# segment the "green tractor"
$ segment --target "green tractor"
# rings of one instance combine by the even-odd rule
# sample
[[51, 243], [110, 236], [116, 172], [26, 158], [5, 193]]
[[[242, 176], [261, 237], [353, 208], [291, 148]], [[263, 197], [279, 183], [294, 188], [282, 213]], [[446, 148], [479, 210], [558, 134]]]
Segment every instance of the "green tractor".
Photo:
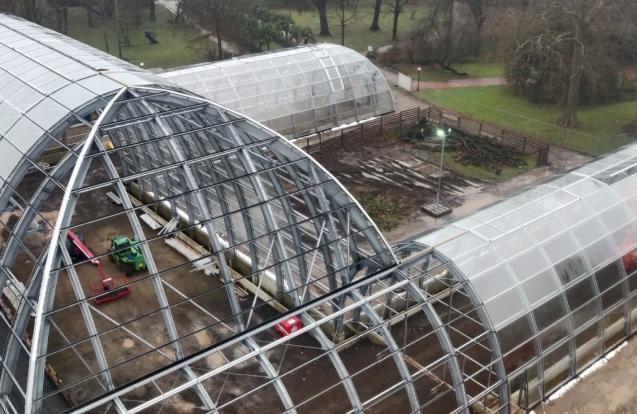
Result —
[[122, 235], [118, 235], [111, 239], [110, 256], [111, 260], [119, 265], [122, 270], [127, 276], [131, 276], [132, 274], [146, 269], [147, 267], [146, 261], [141, 249], [137, 241]]

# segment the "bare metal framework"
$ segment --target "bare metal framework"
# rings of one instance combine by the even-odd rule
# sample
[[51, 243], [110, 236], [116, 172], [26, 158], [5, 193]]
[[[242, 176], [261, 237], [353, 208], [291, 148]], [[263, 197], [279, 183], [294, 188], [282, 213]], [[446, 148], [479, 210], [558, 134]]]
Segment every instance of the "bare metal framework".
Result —
[[[58, 34], [12, 16], [0, 15], [0, 241], [0, 413], [90, 412], [109, 413], [197, 412], [208, 413], [255, 412], [366, 412], [507, 413], [512, 405], [531, 407], [632, 332], [637, 255], [637, 146], [629, 147], [553, 181], [413, 241], [390, 248], [355, 198], [313, 159], [272, 130], [247, 117]], [[91, 260], [74, 261], [67, 245], [67, 232], [80, 233], [119, 288], [126, 287], [131, 294], [114, 302], [97, 304], [104, 291]], [[146, 258], [147, 270], [126, 277], [110, 259], [110, 238], [119, 234], [134, 238]], [[303, 327], [282, 337], [272, 329], [297, 317]]]
[[161, 73], [160, 76], [228, 108], [244, 114], [276, 131], [287, 138], [295, 138], [374, 117], [394, 111], [394, 104], [389, 85], [380, 71], [373, 63], [359, 53], [343, 46], [331, 44], [318, 44], [242, 57], [219, 62], [202, 64]]
[[[2, 300], [0, 325], [0, 412], [157, 412], [165, 409], [204, 412], [263, 411], [272, 412], [334, 411], [355, 412], [381, 410], [466, 412], [476, 405], [494, 413], [508, 406], [501, 358], [488, 321], [464, 281], [447, 262], [423, 246], [401, 250], [413, 256], [399, 268], [393, 251], [355, 199], [320, 165], [276, 133], [250, 119], [67, 38], [15, 17], [1, 15], [0, 105], [5, 109], [1, 123], [0, 203], [3, 247], [0, 259]], [[67, 232], [81, 233], [110, 274], [133, 294], [101, 307], [95, 301], [103, 292], [91, 261], [74, 262], [67, 247]], [[126, 279], [109, 260], [109, 238], [122, 233], [136, 239], [147, 261], [147, 271]], [[300, 318], [304, 327], [286, 338], [276, 335], [271, 327], [294, 316]], [[159, 232], [145, 225], [144, 216], [166, 226]], [[182, 256], [167, 245], [182, 245]]]

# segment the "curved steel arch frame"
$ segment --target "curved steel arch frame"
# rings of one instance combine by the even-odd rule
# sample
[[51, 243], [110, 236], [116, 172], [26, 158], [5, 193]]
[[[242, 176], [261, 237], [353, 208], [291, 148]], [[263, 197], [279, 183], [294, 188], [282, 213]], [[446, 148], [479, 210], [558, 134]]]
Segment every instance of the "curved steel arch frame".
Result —
[[508, 412], [510, 409], [509, 392], [506, 371], [504, 366], [503, 357], [496, 333], [496, 331], [484, 307], [483, 303], [475, 291], [469, 280], [453, 261], [433, 248], [433, 256], [446, 263], [452, 275], [458, 282], [462, 283], [473, 305], [479, 314], [481, 321], [487, 329], [489, 340], [494, 357], [497, 373], [500, 383], [498, 387], [498, 392], [500, 400], [500, 406]]
[[417, 240], [431, 246], [452, 260], [474, 292], [475, 299], [484, 303], [485, 317], [491, 320], [493, 329], [504, 344], [500, 347], [513, 393], [524, 408], [530, 409], [629, 336], [635, 315], [634, 306], [637, 272], [634, 260], [637, 249], [637, 146], [633, 144], [533, 189], [528, 190], [422, 237]]
[[[386, 288], [363, 297], [357, 293], [363, 286], [374, 282], [381, 278], [387, 277], [388, 273], [384, 273], [374, 277], [363, 280], [350, 286], [346, 291], [327, 295], [323, 300], [330, 301], [338, 300], [339, 295], [353, 295], [358, 297], [354, 302], [340, 309], [334, 313], [343, 314], [361, 306], [366, 307], [365, 312], [376, 315], [371, 318], [380, 323], [373, 322], [375, 326], [363, 334], [379, 331], [379, 336], [393, 335], [380, 326], [391, 321], [380, 322], [380, 317], [370, 305], [376, 300], [385, 296], [387, 292], [397, 289], [406, 289], [411, 290], [415, 288], [414, 281], [407, 277]], [[140, 412], [179, 394], [187, 389], [221, 374], [254, 356], [259, 355], [259, 350], [229, 362], [225, 365], [204, 374], [149, 401], [141, 403], [129, 410], [133, 413]], [[305, 317], [316, 304], [301, 305], [293, 313], [305, 319], [306, 326], [289, 336], [267, 341], [261, 348], [260, 353], [268, 353], [277, 347], [289, 342], [300, 336], [313, 331], [320, 331], [320, 325], [328, 322], [337, 315], [329, 315], [314, 321]], [[141, 383], [153, 380], [165, 375], [171, 371], [205, 358], [209, 355], [231, 345], [227, 344], [221, 344], [213, 349], [207, 350], [200, 354], [185, 358], [182, 362], [174, 366], [153, 374], [154, 378], [144, 378]], [[125, 388], [118, 390], [107, 397], [101, 398], [78, 408], [79, 413], [86, 412], [96, 407], [101, 406], [115, 397], [125, 398], [127, 394], [140, 384], [131, 384]], [[452, 386], [454, 394], [458, 397], [457, 408], [454, 412], [468, 412], [469, 408], [463, 393], [464, 389], [461, 380]], [[236, 339], [237, 343], [247, 338], [257, 336], [270, 329], [278, 321], [274, 321], [258, 327], [254, 331], [241, 333]], [[335, 346], [331, 345], [322, 348], [326, 351], [323, 355], [331, 358], [338, 348], [349, 347], [349, 343], [343, 343]], [[395, 345], [389, 346], [390, 354], [382, 359], [395, 359], [395, 354], [405, 351]], [[413, 380], [409, 373], [399, 386], [407, 388], [413, 385]], [[455, 356], [454, 351], [449, 351], [446, 356], [440, 356], [449, 361], [450, 366], [454, 365]], [[255, 389], [247, 392], [241, 399], [250, 399], [252, 393], [259, 390]], [[360, 412], [364, 406], [360, 405], [353, 405], [353, 411]], [[418, 301], [423, 305], [428, 304], [430, 300], [424, 298]], [[303, 369], [303, 365], [309, 364], [313, 360], [309, 360], [293, 370]], [[279, 373], [279, 378], [286, 378], [290, 372]], [[500, 384], [491, 384], [492, 388], [502, 389]], [[417, 404], [413, 411], [417, 412], [421, 411], [421, 406]], [[275, 380], [271, 380], [258, 388], [264, 387]], [[495, 409], [500, 410], [506, 407], [498, 405]], [[360, 377], [360, 371], [354, 375]], [[222, 408], [228, 408], [227, 402]], [[349, 342], [358, 340], [354, 337]], [[346, 380], [341, 379], [346, 387]], [[387, 395], [378, 397], [384, 399]], [[432, 367], [424, 367], [428, 370]]]
[[317, 44], [254, 55], [219, 62], [196, 65], [162, 73], [158, 75], [222, 105], [242, 113], [275, 130], [285, 137], [293, 138], [330, 129], [394, 111], [394, 102], [388, 83], [378, 68], [364, 56], [353, 50], [336, 44]]
[[[36, 192], [30, 204], [33, 212], [44, 202], [51, 186], [55, 183], [55, 177], [60, 178], [67, 175], [74, 163], [68, 185], [65, 190], [52, 239], [57, 241], [49, 245], [43, 269], [36, 269], [24, 294], [26, 299], [18, 310], [14, 331], [15, 338], [20, 337], [26, 330], [27, 317], [35, 306], [37, 316], [33, 329], [33, 346], [29, 355], [30, 363], [26, 390], [21, 390], [26, 398], [25, 407], [27, 411], [37, 411], [41, 404], [46, 346], [50, 326], [49, 313], [54, 312], [53, 299], [60, 270], [64, 268], [73, 284], [76, 300], [82, 311], [82, 317], [88, 328], [89, 337], [98, 360], [99, 374], [103, 379], [105, 390], [113, 390], [113, 382], [109, 374], [108, 366], [88, 303], [92, 299], [83, 292], [65, 246], [66, 230], [72, 227], [71, 220], [78, 200], [86, 190], [82, 186], [89, 169], [95, 167], [95, 161], [101, 161], [108, 177], [107, 183], [113, 186], [117, 194], [123, 202], [123, 209], [147, 258], [151, 277], [171, 343], [177, 358], [183, 357], [176, 328], [170, 312], [170, 307], [152, 253], [128, 196], [121, 177], [100, 141], [104, 136], [101, 127], [113, 121], [113, 107], [120, 106], [126, 94], [145, 103], [144, 97], [137, 94], [136, 90], [147, 92], [152, 90], [122, 88], [105, 107], [82, 146], [77, 161], [71, 154], [57, 166]], [[368, 234], [372, 239], [365, 238], [371, 247], [377, 250], [375, 261], [387, 266], [394, 263], [393, 256], [375, 227], [353, 199], [343, 191], [333, 191], [332, 187], [325, 193], [322, 187], [333, 178], [321, 170], [322, 182], [314, 185], [320, 189], [320, 209], [312, 208], [317, 217], [339, 208], [338, 203], [349, 204], [347, 217], [360, 226], [360, 235]], [[202, 222], [211, 242], [211, 249], [219, 265], [239, 332], [244, 329], [241, 307], [237, 304], [232, 277], [223, 253], [225, 249], [217, 239], [217, 231], [212, 225], [213, 220], [206, 201], [200, 198], [195, 203], [199, 212], [203, 213]], [[166, 141], [172, 146], [172, 153], [177, 155], [176, 161], [189, 177], [186, 190], [194, 195], [201, 194], [200, 186], [189, 171], [190, 160], [182, 156], [182, 147], [177, 146], [171, 137], [170, 127], [163, 124], [164, 111], [155, 111], [154, 119], [162, 128], [162, 135], [168, 137]], [[19, 349], [14, 346], [9, 346], [3, 358], [3, 365], [2, 380], [4, 393], [17, 384], [12, 378], [11, 372], [17, 362]], [[360, 407], [361, 403], [344, 366], [335, 353], [330, 353], [330, 357], [345, 384], [353, 407]], [[263, 368], [275, 382], [277, 391], [288, 410], [293, 410], [292, 404], [284, 386], [276, 379], [274, 369], [264, 356], [258, 356]], [[289, 294], [307, 286], [308, 277], [299, 278], [306, 283], [301, 287], [292, 279], [292, 270], [288, 268], [287, 277], [277, 272], [277, 278], [285, 278], [279, 284], [290, 292], [275, 292]], [[25, 214], [18, 224], [18, 231], [9, 241], [9, 245], [18, 245], [31, 218]], [[265, 218], [270, 217], [265, 226], [268, 234], [275, 235], [281, 231], [272, 212], [263, 209]], [[258, 179], [252, 179], [253, 185], [263, 191], [257, 197], [256, 204], [265, 205], [271, 201]], [[214, 411], [215, 404], [199, 384], [198, 393], [204, 405]], [[285, 263], [288, 259], [284, 253], [284, 241], [274, 238], [271, 243], [278, 244], [279, 252], [275, 260]], [[313, 333], [325, 349], [329, 349], [331, 341], [318, 329]], [[12, 248], [4, 252], [7, 265], [15, 260], [16, 250]], [[332, 241], [341, 242], [336, 232], [345, 230], [332, 226]], [[317, 180], [317, 166], [305, 171]], [[249, 349], [260, 349], [254, 341], [246, 340]], [[116, 400], [116, 410], [126, 411], [120, 400]], [[347, 277], [341, 282], [347, 284], [355, 273], [346, 272]], [[247, 176], [256, 177], [259, 172], [252, 167]], [[286, 211], [292, 224], [298, 221], [290, 212]], [[293, 302], [298, 304], [301, 296], [292, 294]], [[193, 378], [191, 369], [185, 369], [186, 377]], [[351, 240], [350, 249], [356, 249], [357, 240]], [[366, 257], [365, 253], [358, 252], [357, 260]], [[262, 259], [253, 254], [252, 259], [256, 262]], [[228, 123], [234, 122], [225, 117], [221, 122]], [[277, 197], [285, 196], [279, 187]], [[311, 322], [311, 317], [305, 314], [304, 319]], [[131, 173], [129, 164], [124, 170]], [[311, 201], [304, 192], [306, 202]], [[21, 341], [15, 340], [12, 344], [17, 345]], [[246, 145], [238, 141], [237, 146]], [[330, 250], [322, 246], [324, 252]], [[311, 166], [314, 160], [308, 160]], [[309, 300], [314, 294], [304, 299]], [[336, 286], [342, 283], [331, 283]]]

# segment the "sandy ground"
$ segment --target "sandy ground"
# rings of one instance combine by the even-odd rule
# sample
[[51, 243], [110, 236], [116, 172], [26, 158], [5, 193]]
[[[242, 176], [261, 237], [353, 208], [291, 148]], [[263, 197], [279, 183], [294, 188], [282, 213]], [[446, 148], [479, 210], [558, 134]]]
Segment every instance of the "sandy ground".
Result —
[[534, 410], [538, 414], [628, 414], [637, 413], [637, 395], [635, 391], [635, 384], [637, 380], [637, 340], [633, 337], [621, 351], [604, 366], [585, 378], [577, 385], [556, 401], [539, 406]]

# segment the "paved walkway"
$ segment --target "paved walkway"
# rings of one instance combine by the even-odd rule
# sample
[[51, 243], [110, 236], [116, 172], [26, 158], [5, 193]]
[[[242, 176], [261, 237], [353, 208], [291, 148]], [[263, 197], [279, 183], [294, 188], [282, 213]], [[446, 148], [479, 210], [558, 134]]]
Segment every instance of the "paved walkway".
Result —
[[[223, 40], [221, 42], [223, 51], [237, 57], [241, 52], [237, 46], [227, 41]], [[177, 8], [178, 0], [157, 0], [157, 3], [164, 7], [173, 14], [177, 14]], [[192, 24], [199, 29], [201, 33], [209, 38], [216, 46], [217, 42], [217, 39], [212, 32], [200, 26], [191, 19], [186, 16], [185, 18]]]
[[[506, 85], [506, 79], [499, 77], [488, 77], [484, 78], [467, 78], [455, 79], [447, 81], [420, 81], [420, 89], [436, 89], [459, 88], [465, 87], [488, 86], [497, 86]], [[414, 86], [417, 86], [417, 82], [414, 82]]]

